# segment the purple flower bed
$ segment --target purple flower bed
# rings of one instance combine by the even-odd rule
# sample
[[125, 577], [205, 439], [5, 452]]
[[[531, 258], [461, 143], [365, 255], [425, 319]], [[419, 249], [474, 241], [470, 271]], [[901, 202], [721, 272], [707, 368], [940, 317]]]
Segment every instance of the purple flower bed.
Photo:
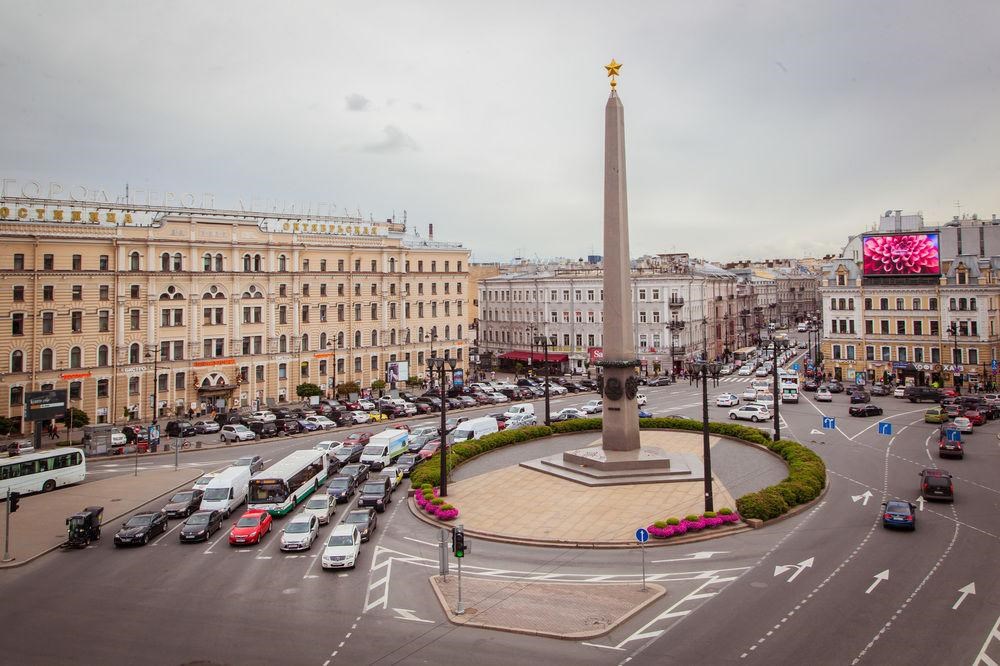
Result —
[[699, 531], [707, 526], [706, 525], [705, 518], [702, 517], [697, 520], [693, 521], [686, 520], [682, 521], [682, 524], [685, 525], [688, 531]]
[[661, 539], [684, 534], [688, 532], [694, 532], [702, 530], [709, 527], [716, 527], [723, 524], [739, 522], [740, 518], [738, 514], [734, 512], [727, 514], [720, 514], [710, 517], [706, 517], [703, 515], [694, 521], [682, 520], [676, 525], [672, 525], [668, 524], [664, 527], [657, 527], [656, 524], [649, 525], [647, 529], [652, 537]]
[[674, 526], [669, 525], [663, 528], [656, 527], [655, 525], [650, 525], [647, 529], [651, 536], [655, 538], [666, 538], [672, 536], [674, 533]]
[[722, 516], [716, 516], [714, 517], [704, 517], [703, 519], [707, 527], [715, 527], [723, 524]]
[[459, 510], [455, 508], [437, 511], [437, 515], [438, 519], [443, 520], [452, 520], [456, 518], [459, 514]]

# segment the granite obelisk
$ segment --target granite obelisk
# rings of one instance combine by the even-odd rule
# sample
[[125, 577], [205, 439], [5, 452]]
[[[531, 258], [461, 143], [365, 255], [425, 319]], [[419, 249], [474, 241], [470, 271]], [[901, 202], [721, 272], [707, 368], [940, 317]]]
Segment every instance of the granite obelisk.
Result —
[[640, 447], [637, 395], [638, 385], [635, 369], [638, 364], [635, 348], [633, 323], [625, 161], [624, 109], [616, 91], [616, 77], [621, 66], [613, 60], [610, 65], [605, 66], [611, 79], [611, 91], [606, 107], [605, 132], [604, 229], [603, 283], [604, 289], [603, 356], [600, 364], [603, 368], [603, 412], [602, 447], [609, 451], [638, 451]]

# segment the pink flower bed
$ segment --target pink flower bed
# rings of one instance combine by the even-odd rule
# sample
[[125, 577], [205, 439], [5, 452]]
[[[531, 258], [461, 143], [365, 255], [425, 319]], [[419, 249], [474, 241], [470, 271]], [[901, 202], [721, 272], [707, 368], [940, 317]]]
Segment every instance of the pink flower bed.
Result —
[[437, 512], [437, 517], [441, 520], [452, 520], [459, 516], [459, 510], [456, 508], [452, 508], [454, 509], [441, 510]]
[[422, 490], [417, 490], [414, 495], [414, 500], [420, 509], [441, 520], [452, 520], [459, 516], [459, 511], [457, 508], [443, 509], [441, 504], [436, 505], [432, 501], [439, 496], [439, 492], [438, 488], [433, 488], [433, 498], [429, 499], [425, 498]]
[[699, 531], [708, 527], [715, 527], [723, 524], [739, 522], [740, 518], [738, 514], [734, 512], [730, 514], [721, 514], [711, 517], [700, 516], [696, 521], [681, 520], [677, 525], [668, 525], [662, 528], [655, 525], [651, 525], [647, 528], [651, 536], [655, 538], [667, 538], [691, 532]]

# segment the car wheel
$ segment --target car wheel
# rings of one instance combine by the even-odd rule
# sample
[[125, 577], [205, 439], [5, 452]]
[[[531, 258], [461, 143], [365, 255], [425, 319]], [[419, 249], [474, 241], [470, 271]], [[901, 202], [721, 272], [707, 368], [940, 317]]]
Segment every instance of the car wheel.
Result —
[[729, 416], [730, 419], [732, 420], [736, 420], [736, 418], [737, 418], [735, 414], [730, 413]]
[[45, 481], [42, 487], [42, 492], [50, 492], [56, 489], [56, 483], [54, 479], [49, 479]]
[[225, 442], [225, 437], [224, 435], [220, 435], [220, 440], [221, 442]]
[[750, 420], [755, 423], [759, 421], [758, 417], [756, 415], [752, 415]]
[[144, 535], [141, 543], [143, 544], [141, 545], [145, 545], [148, 543], [149, 539], [148, 535]]

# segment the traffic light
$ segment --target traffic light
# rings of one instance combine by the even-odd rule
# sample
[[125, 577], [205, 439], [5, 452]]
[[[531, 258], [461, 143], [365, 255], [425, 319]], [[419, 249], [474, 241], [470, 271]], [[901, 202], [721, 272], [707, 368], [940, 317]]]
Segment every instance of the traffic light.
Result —
[[9, 513], [14, 513], [18, 509], [18, 505], [20, 497], [20, 492], [10, 492], [9, 497]]
[[452, 549], [456, 558], [463, 558], [465, 553], [464, 527], [460, 526], [453, 527], [452, 538]]

